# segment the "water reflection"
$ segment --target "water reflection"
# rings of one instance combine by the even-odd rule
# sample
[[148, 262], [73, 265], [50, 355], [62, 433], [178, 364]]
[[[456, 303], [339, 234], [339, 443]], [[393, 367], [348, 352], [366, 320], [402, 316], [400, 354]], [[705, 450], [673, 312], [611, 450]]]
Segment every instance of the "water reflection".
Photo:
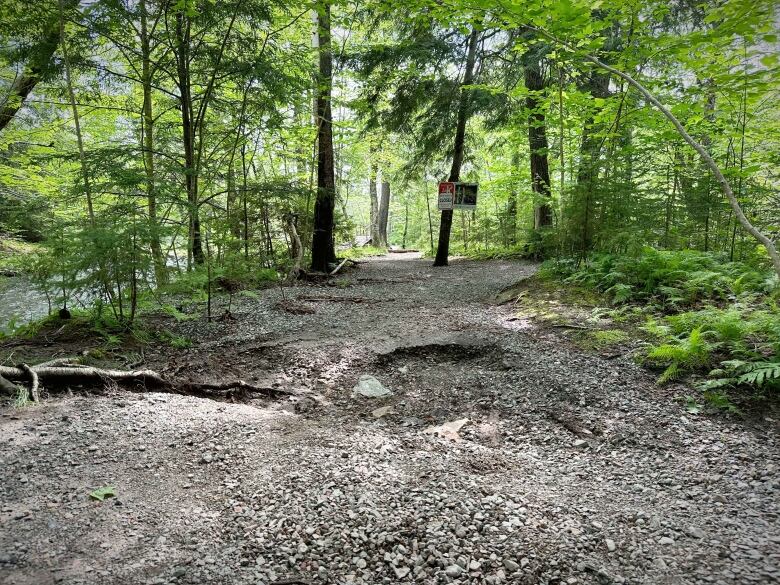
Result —
[[28, 278], [22, 275], [14, 277], [0, 277], [0, 331], [9, 332], [9, 324], [13, 321], [18, 325], [47, 316], [49, 308], [46, 297], [30, 282]]

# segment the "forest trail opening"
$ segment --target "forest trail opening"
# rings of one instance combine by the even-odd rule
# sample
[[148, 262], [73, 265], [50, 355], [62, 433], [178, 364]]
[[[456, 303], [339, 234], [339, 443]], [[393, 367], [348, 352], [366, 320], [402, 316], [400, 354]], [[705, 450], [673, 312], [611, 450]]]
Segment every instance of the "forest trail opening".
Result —
[[[216, 381], [238, 378], [293, 392], [292, 400], [227, 403], [187, 396], [114, 390], [100, 396], [55, 396], [34, 407], [3, 410], [0, 419], [0, 521], [0, 581], [11, 584], [174, 583], [272, 584], [294, 579], [311, 584], [340, 583], [766, 583], [780, 579], [777, 425], [772, 421], [751, 425], [688, 414], [674, 395], [682, 389], [663, 389], [627, 355], [608, 360], [572, 345], [559, 330], [515, 322], [511, 305], [496, 306], [491, 300], [499, 291], [534, 273], [535, 266], [521, 261], [456, 261], [441, 269], [412, 253], [377, 257], [335, 280], [335, 286], [298, 286], [233, 300], [234, 321], [205, 323], [205, 318], [177, 323], [175, 332], [194, 340], [189, 350], [166, 348], [146, 355], [146, 368]], [[364, 376], [373, 376], [391, 394], [368, 399], [354, 390]], [[283, 298], [311, 306], [311, 313], [292, 314], [276, 307]], [[95, 502], [88, 493], [103, 486], [113, 486], [117, 497]], [[42, 351], [32, 345], [13, 348], [19, 353]], [[332, 302], [335, 297], [360, 299], [364, 302]]]

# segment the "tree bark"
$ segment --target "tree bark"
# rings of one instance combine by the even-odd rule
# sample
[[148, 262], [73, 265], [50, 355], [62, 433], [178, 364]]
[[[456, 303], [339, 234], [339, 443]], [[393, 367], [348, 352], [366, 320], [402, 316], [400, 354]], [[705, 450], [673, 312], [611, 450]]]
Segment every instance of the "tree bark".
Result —
[[540, 95], [545, 86], [539, 61], [535, 59], [526, 63], [524, 70], [525, 87], [529, 91], [526, 101], [526, 107], [528, 111], [528, 129], [530, 156], [530, 167], [532, 182], [532, 190], [535, 196], [534, 211], [534, 229], [552, 226], [552, 209], [549, 201], [551, 196], [548, 156], [548, 143], [546, 135], [546, 119], [540, 103]]
[[148, 219], [150, 234], [150, 249], [152, 257], [157, 285], [163, 284], [167, 281], [167, 277], [160, 239], [157, 212], [154, 155], [154, 120], [152, 112], [152, 74], [150, 40], [148, 32], [148, 21], [147, 0], [140, 0], [140, 39], [142, 58], [142, 84], [143, 96], [142, 119], [142, 139], [144, 168], [146, 176]]
[[[478, 38], [478, 32], [473, 28], [469, 36], [467, 54], [464, 75], [460, 90], [452, 166], [448, 180], [450, 182], [458, 182], [464, 157], [466, 124], [469, 116], [469, 96], [464, 87], [472, 84], [473, 80]], [[442, 210], [437, 251], [433, 266], [448, 266], [449, 247], [453, 213], [453, 210]]]
[[188, 232], [189, 250], [188, 259], [199, 265], [204, 262], [198, 207], [199, 203], [197, 174], [195, 156], [195, 131], [189, 67], [190, 61], [190, 33], [191, 29], [190, 18], [181, 10], [176, 15], [176, 56], [178, 81], [182, 122], [182, 135], [185, 165], [185, 186], [187, 197], [189, 225]]
[[90, 175], [83, 142], [83, 136], [81, 131], [80, 118], [74, 90], [72, 80], [69, 55], [65, 41], [65, 14], [64, 16], [65, 5], [64, 1], [60, 0], [60, 42], [62, 46], [63, 60], [66, 84], [72, 112], [83, 183], [87, 204], [90, 225], [94, 227], [95, 223], [95, 219], [90, 180]]
[[377, 234], [379, 239], [375, 246], [382, 248], [386, 248], [388, 245], [388, 237], [387, 233], [388, 229], [390, 195], [390, 186], [389, 182], [383, 180], [381, 184], [381, 192], [378, 209]]
[[[509, 191], [506, 211], [507, 219], [508, 244], [513, 247], [517, 242], [517, 213], [518, 191], [518, 181], [513, 179]], [[514, 148], [511, 159], [511, 168], [513, 174], [518, 172], [520, 167], [520, 152], [518, 148]]]
[[332, 62], [330, 28], [330, 0], [322, 0], [317, 9], [317, 23], [319, 63], [319, 70], [317, 94], [317, 192], [315, 204], [311, 256], [311, 269], [320, 272], [328, 272], [328, 263], [335, 260], [334, 237], [334, 210], [336, 195], [335, 182], [331, 100], [332, 74]]
[[369, 233], [371, 240], [373, 246], [378, 246], [380, 238], [378, 230], [378, 226], [379, 220], [378, 216], [379, 210], [379, 203], [377, 193], [377, 177], [378, 169], [376, 163], [372, 161], [369, 179], [370, 216], [370, 229]]
[[[53, 57], [61, 41], [62, 34], [59, 16], [56, 12], [46, 26], [44, 34], [39, 43], [31, 48], [29, 52], [29, 59], [23, 72], [15, 78], [9, 89], [0, 111], [0, 132], [7, 126], [24, 104], [26, 99], [36, 86], [46, 74], [51, 67]], [[71, 8], [77, 3], [73, 0], [61, 1], [60, 8], [62, 10]]]

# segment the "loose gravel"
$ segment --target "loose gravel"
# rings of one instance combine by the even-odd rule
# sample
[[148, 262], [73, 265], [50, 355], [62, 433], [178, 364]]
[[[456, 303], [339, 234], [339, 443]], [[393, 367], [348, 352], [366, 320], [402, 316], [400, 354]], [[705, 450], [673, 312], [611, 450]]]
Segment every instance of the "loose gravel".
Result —
[[[182, 396], [114, 390], [106, 394], [50, 397], [41, 406], [0, 410], [0, 582], [17, 585], [78, 584], [406, 584], [584, 584], [588, 583], [723, 584], [780, 582], [779, 465], [777, 422], [771, 413], [752, 423], [689, 414], [675, 398], [687, 389], [661, 387], [627, 355], [607, 360], [571, 345], [560, 330], [516, 324], [509, 306], [496, 307], [487, 301], [499, 290], [533, 273], [534, 265], [518, 262], [453, 262], [449, 268], [433, 269], [428, 261], [406, 254], [378, 258], [344, 276], [335, 287], [301, 286], [284, 291], [285, 299], [344, 296], [364, 302], [307, 301], [314, 314], [290, 314], [276, 307], [283, 292], [275, 289], [233, 301], [236, 320], [209, 324], [200, 319], [170, 326], [195, 342], [189, 350], [162, 349], [146, 357], [148, 366], [200, 380], [238, 377], [295, 391], [290, 401], [233, 404]], [[374, 376], [392, 395], [370, 399], [353, 391], [361, 376]], [[423, 432], [429, 427], [468, 417], [456, 441]], [[101, 502], [88, 498], [92, 489], [112, 485], [117, 495]]]

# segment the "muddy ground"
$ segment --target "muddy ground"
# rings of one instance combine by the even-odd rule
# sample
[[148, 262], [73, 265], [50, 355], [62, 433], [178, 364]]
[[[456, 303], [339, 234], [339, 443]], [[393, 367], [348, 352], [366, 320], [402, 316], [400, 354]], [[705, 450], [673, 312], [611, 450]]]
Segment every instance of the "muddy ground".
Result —
[[[208, 324], [202, 316], [165, 327], [193, 343], [191, 348], [134, 348], [126, 359], [183, 379], [218, 381], [238, 378], [294, 393], [291, 398], [235, 403], [119, 388], [48, 396], [41, 405], [0, 411], [0, 582], [19, 585], [75, 584], [468, 583], [566, 583], [727, 584], [780, 582], [780, 526], [778, 425], [773, 411], [745, 420], [690, 414], [678, 398], [691, 390], [656, 386], [653, 374], [635, 365], [629, 351], [593, 352], [574, 345], [565, 331], [516, 316], [513, 307], [489, 302], [499, 290], [533, 273], [534, 265], [513, 261], [457, 262], [437, 270], [411, 253], [377, 258], [341, 277], [334, 287], [304, 285], [283, 291], [286, 300], [315, 312], [295, 315], [279, 309], [280, 289], [234, 299], [234, 319]], [[0, 348], [0, 358], [14, 363], [97, 347], [101, 342], [80, 338], [65, 342], [48, 337]], [[380, 399], [353, 395], [361, 375], [373, 375], [393, 393]], [[468, 418], [456, 441], [424, 432], [429, 427]], [[117, 497], [95, 502], [87, 494], [103, 486], [113, 486]]]

